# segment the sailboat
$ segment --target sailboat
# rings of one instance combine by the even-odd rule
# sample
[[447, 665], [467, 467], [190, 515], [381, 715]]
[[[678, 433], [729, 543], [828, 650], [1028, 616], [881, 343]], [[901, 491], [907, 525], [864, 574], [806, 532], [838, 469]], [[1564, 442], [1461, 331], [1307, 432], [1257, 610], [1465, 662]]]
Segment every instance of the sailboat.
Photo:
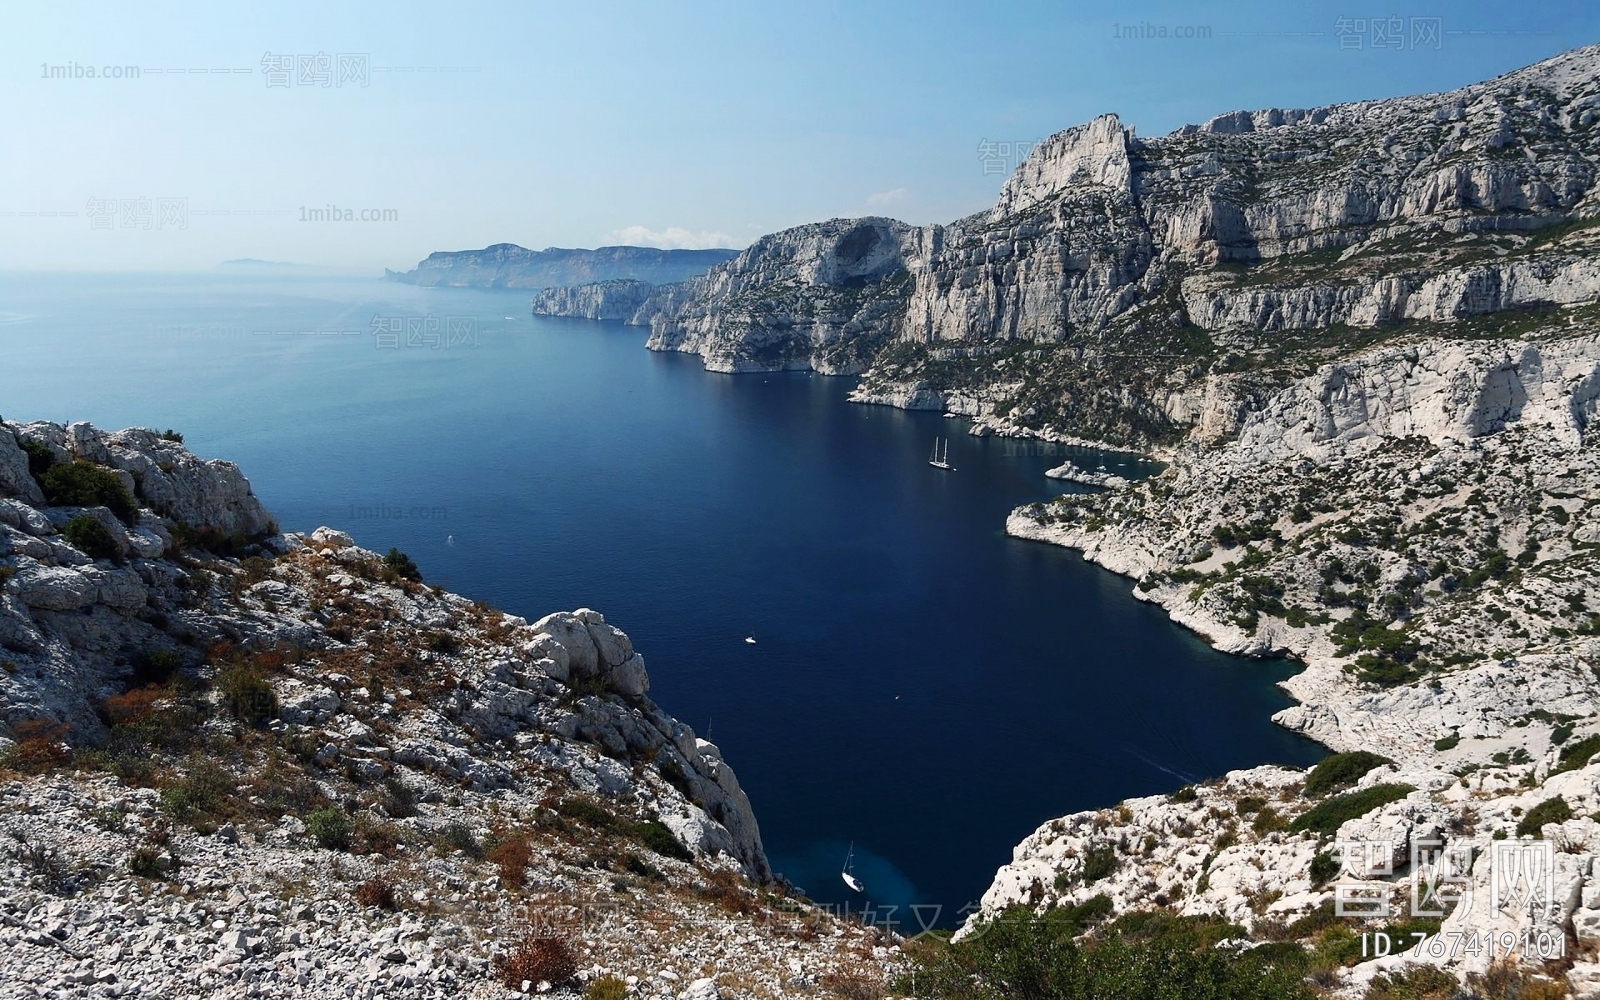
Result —
[[851, 871], [853, 860], [853, 843], [852, 841], [841, 873], [842, 879], [849, 888], [856, 892], [864, 892], [864, 885]]
[[944, 471], [955, 471], [954, 467], [948, 463], [948, 438], [944, 439], [944, 446], [942, 455], [940, 448], [940, 439], [936, 437], [929, 464]]

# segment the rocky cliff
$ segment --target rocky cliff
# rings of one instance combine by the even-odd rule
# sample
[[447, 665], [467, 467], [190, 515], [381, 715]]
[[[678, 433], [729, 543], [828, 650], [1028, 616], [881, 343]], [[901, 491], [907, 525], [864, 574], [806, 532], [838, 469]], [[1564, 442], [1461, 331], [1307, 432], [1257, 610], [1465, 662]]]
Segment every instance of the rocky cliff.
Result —
[[535, 289], [617, 280], [634, 280], [660, 284], [678, 282], [704, 273], [711, 267], [735, 256], [735, 250], [663, 250], [654, 248], [622, 246], [587, 249], [548, 248], [537, 252], [511, 244], [498, 244], [479, 250], [432, 253], [410, 272], [385, 271], [389, 279], [426, 286], [513, 288]]
[[701, 354], [708, 369], [729, 372], [809, 368], [829, 374], [857, 373], [895, 336], [910, 288], [908, 261], [915, 230], [894, 220], [872, 218], [821, 222], [762, 238], [732, 260], [655, 298], [644, 307], [652, 331], [646, 346], [655, 349]]
[[572, 286], [545, 288], [532, 301], [533, 315], [580, 318], [594, 320], [633, 321], [643, 305], [657, 289], [649, 282], [630, 279], [619, 279]]
[[1504, 333], [1560, 310], [1588, 310], [1600, 294], [1594, 223], [1600, 50], [1590, 46], [1455, 92], [1314, 108], [1233, 112], [1151, 139], [1109, 114], [1043, 141], [1007, 181], [991, 209], [946, 225], [911, 227], [885, 219], [837, 220], [772, 234], [696, 280], [646, 303], [633, 320], [652, 324], [651, 347], [700, 353], [718, 371], [812, 367], [821, 372], [864, 372], [859, 401], [965, 411], [996, 431], [1091, 439], [1144, 448], [1170, 445], [1192, 429], [1208, 374], [1305, 362], [1391, 337], [1435, 330], [1452, 337]]
[[280, 535], [236, 466], [195, 458], [175, 436], [134, 429], [107, 434], [86, 424], [0, 423], [0, 939], [0, 983], [76, 995], [92, 985], [102, 995], [457, 995], [499, 996], [613, 977], [635, 995], [713, 1000], [736, 978], [742, 995], [777, 996], [833, 976], [879, 982], [895, 962], [866, 929], [846, 926], [795, 898], [771, 871], [749, 801], [721, 751], [655, 705], [642, 655], [597, 611], [554, 612], [532, 623], [425, 584], [408, 557], [365, 550], [339, 530]]

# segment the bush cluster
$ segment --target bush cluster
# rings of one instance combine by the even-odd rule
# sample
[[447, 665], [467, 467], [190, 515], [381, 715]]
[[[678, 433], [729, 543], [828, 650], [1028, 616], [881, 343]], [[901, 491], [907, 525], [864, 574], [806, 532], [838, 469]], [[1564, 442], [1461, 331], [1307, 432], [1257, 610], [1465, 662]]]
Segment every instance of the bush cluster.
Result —
[[1315, 798], [1354, 786], [1368, 773], [1377, 767], [1394, 763], [1391, 759], [1368, 751], [1354, 751], [1332, 754], [1321, 761], [1308, 773], [1304, 788], [1304, 795]]
[[71, 518], [63, 528], [62, 533], [68, 543], [93, 559], [103, 559], [120, 560], [122, 553], [121, 546], [99, 519], [90, 514], [83, 514]]
[[53, 464], [37, 479], [49, 505], [85, 507], [104, 506], [126, 523], [131, 519], [136, 510], [134, 500], [118, 477], [111, 470], [84, 460]]
[[[1252, 1000], [1311, 1000], [1314, 994], [1303, 980], [1308, 962], [1304, 950], [1294, 943], [1269, 944], [1241, 951], [1214, 946], [1226, 938], [1243, 936], [1242, 929], [1216, 918], [1178, 917], [1161, 911], [1126, 914], [1081, 940], [1076, 939], [1085, 929], [1085, 915], [1068, 908], [1038, 913], [1015, 906], [987, 923], [982, 932], [955, 944], [932, 945], [916, 950], [915, 996], [955, 1000], [1011, 1000], [1020, 996], [1045, 1000]], [[897, 992], [911, 996], [912, 980], [910, 975], [893, 985]]]
[[1291, 832], [1311, 831], [1331, 835], [1347, 820], [1357, 818], [1385, 805], [1403, 798], [1416, 789], [1408, 784], [1391, 783], [1375, 785], [1369, 788], [1328, 798], [1295, 819], [1289, 826]]

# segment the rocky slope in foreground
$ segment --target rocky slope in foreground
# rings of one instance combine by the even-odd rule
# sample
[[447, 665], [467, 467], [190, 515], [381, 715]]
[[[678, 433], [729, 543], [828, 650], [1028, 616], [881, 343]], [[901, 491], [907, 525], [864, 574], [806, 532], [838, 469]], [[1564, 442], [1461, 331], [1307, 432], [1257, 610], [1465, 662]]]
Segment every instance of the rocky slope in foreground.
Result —
[[616, 976], [615, 988], [647, 997], [771, 996], [880, 983], [893, 964], [892, 944], [791, 897], [771, 873], [747, 798], [719, 750], [653, 703], [643, 660], [623, 633], [586, 608], [529, 622], [423, 584], [407, 558], [364, 551], [338, 530], [281, 536], [234, 465], [196, 459], [174, 438], [135, 428], [108, 435], [85, 424], [0, 424], [0, 996], [498, 996], [550, 982], [563, 991]]
[[587, 249], [547, 248], [538, 252], [510, 244], [498, 244], [479, 250], [434, 252], [408, 272], [385, 271], [389, 279], [423, 286], [510, 288], [536, 289], [618, 280], [633, 280], [659, 284], [678, 282], [700, 275], [737, 254], [735, 250], [664, 250], [655, 248], [622, 246]]

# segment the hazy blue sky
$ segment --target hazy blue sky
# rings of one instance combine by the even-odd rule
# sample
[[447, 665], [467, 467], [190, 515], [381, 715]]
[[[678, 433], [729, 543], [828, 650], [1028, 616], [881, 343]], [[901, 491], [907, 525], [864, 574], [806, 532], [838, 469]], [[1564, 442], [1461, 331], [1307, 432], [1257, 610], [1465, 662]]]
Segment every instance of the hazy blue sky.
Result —
[[[1207, 3], [936, 2], [840, 3], [451, 3], [73, 4], [52, 1], [0, 7], [0, 268], [198, 269], [235, 256], [361, 267], [408, 267], [428, 252], [512, 241], [532, 248], [620, 243], [741, 246], [763, 233], [828, 216], [885, 214], [916, 222], [946, 221], [988, 206], [1017, 147], [1109, 110], [1151, 135], [1234, 108], [1306, 105], [1452, 88], [1600, 39], [1600, 5], [1593, 2], [1377, 4], [1356, 0]], [[301, 222], [301, 207], [392, 211], [391, 221]], [[288, 86], [269, 86], [266, 55], [295, 57]], [[1400, 18], [1400, 48], [1373, 49], [1392, 15]], [[1146, 25], [1168, 28], [1169, 38], [1115, 37]], [[100, 78], [107, 66], [139, 67], [138, 78]], [[315, 83], [326, 54], [331, 85]]]

